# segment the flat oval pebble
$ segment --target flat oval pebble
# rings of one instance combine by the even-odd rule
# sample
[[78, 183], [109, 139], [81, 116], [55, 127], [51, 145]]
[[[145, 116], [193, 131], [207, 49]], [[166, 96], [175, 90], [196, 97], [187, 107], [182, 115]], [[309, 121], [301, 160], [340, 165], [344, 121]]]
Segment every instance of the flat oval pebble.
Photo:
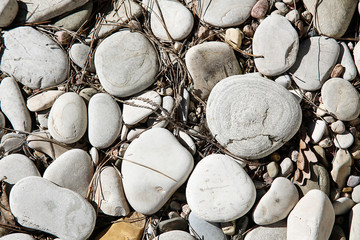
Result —
[[299, 200], [299, 195], [297, 190], [295, 186], [291, 181], [287, 179], [282, 177], [277, 177], [273, 182], [270, 188], [266, 194], [261, 198], [255, 209], [253, 213], [253, 219], [256, 224], [261, 225], [265, 225], [275, 223], [287, 217], [287, 216]]
[[0, 236], [0, 240], [36, 240], [32, 235], [21, 233], [14, 233], [1, 237]]
[[192, 212], [191, 212], [188, 217], [190, 233], [192, 233], [196, 236], [198, 236], [202, 239], [211, 240], [225, 240], [227, 239], [221, 228], [219, 223], [216, 223], [208, 222], [198, 217]]
[[1, 110], [6, 116], [12, 124], [14, 130], [17, 130], [30, 132], [32, 123], [31, 117], [29, 111], [26, 107], [25, 102], [19, 87], [17, 83], [13, 78], [8, 77], [1, 80], [0, 91], [0, 104]]
[[93, 8], [93, 3], [94, 2], [90, 1], [89, 2], [82, 6], [83, 7], [78, 8], [74, 11], [73, 11], [68, 15], [59, 19], [58, 21], [54, 22], [54, 25], [58, 27], [64, 28], [71, 31], [75, 31], [76, 32], [89, 18], [92, 12]]
[[67, 143], [73, 143], [81, 139], [81, 138], [85, 133], [87, 129], [87, 111], [86, 106], [82, 98], [77, 94], [72, 92], [68, 92], [60, 96], [54, 103], [50, 111], [48, 123], [49, 132], [54, 139], [60, 142]]
[[341, 134], [337, 134], [334, 139], [334, 145], [338, 148], [346, 149], [350, 147], [354, 142], [354, 138], [352, 134], [350, 132], [346, 131], [345, 132]]
[[121, 174], [118, 170], [111, 166], [104, 166], [100, 171], [100, 176], [97, 181], [95, 181], [94, 185], [97, 185], [93, 200], [97, 205], [97, 206], [101, 212], [107, 215], [114, 216], [126, 216], [130, 213], [130, 209], [125, 196], [122, 183]]
[[193, 238], [189, 233], [182, 231], [178, 230], [174, 230], [172, 231], [171, 231], [164, 233], [160, 235], [155, 238], [157, 240], [175, 240], [173, 239], [180, 240], [195, 240], [194, 236]]
[[[162, 99], [158, 93], [154, 91], [146, 91], [146, 92], [133, 96], [135, 98], [140, 98], [132, 100], [132, 99], [126, 101], [123, 108], [123, 119], [124, 123], [130, 125], [134, 125], [136, 124], [151, 114], [158, 109], [158, 108], [161, 104]], [[140, 100], [140, 99], [144, 99], [145, 100]]]
[[191, 209], [199, 218], [212, 222], [226, 222], [234, 220], [246, 214], [251, 208], [255, 202], [256, 192], [253, 182], [243, 168], [231, 158], [225, 155], [219, 154], [213, 154], [204, 158], [197, 164], [188, 181], [186, 189], [186, 195], [187, 201]]
[[319, 190], [311, 190], [297, 203], [295, 207], [291, 212], [288, 217], [287, 224], [287, 239], [298, 240], [328, 240], [330, 236], [335, 220], [335, 213], [332, 205], [329, 199], [326, 194]]
[[300, 106], [292, 94], [287, 90], [273, 81], [264, 78], [251, 75], [239, 75], [225, 78], [215, 86], [210, 94], [207, 104], [207, 108], [206, 115], [207, 123], [212, 134], [221, 145], [234, 154], [243, 158], [254, 159], [265, 157], [278, 149], [295, 135], [299, 128], [301, 123], [302, 114]]
[[287, 240], [286, 236], [287, 234], [286, 221], [282, 221], [280, 222], [265, 226], [260, 226], [255, 228], [247, 233], [245, 237], [245, 240], [262, 240], [260, 239], [267, 240]]
[[299, 50], [295, 64], [288, 71], [293, 74], [293, 78], [296, 84], [302, 89], [308, 91], [314, 91], [320, 89], [323, 83], [327, 80], [331, 73], [333, 67], [336, 63], [340, 50], [339, 44], [335, 40], [331, 38], [323, 37], [312, 37], [307, 39], [300, 43]]
[[241, 1], [235, 0], [202, 0], [199, 2], [200, 10], [200, 15], [202, 20], [211, 25], [221, 27], [227, 27], [236, 26], [242, 24], [248, 18], [253, 7], [257, 1], [255, 0], [245, 0]]
[[55, 42], [49, 37], [43, 34], [31, 27], [18, 27], [4, 32], [3, 36], [3, 43], [5, 47], [1, 59], [0, 70], [7, 73], [26, 86], [33, 89], [50, 87], [58, 84], [62, 82], [66, 79], [69, 69], [68, 59], [64, 50]]
[[90, 53], [91, 53], [91, 50], [89, 46], [84, 44], [78, 43], [72, 45], [69, 51], [69, 56], [72, 61], [78, 66], [81, 68], [84, 68], [86, 63], [87, 59], [89, 59], [87, 65], [86, 64], [87, 68], [86, 69], [92, 72], [95, 72], [94, 61], [94, 60]]
[[322, 120], [317, 120], [313, 122], [312, 122], [310, 126], [309, 131], [310, 136], [313, 143], [318, 143], [322, 138], [326, 131], [327, 127], [326, 122]]
[[46, 110], [50, 108], [58, 97], [64, 93], [64, 91], [54, 90], [49, 90], [36, 95], [27, 99], [27, 103], [26, 105], [29, 110], [33, 112], [36, 112]]
[[[168, 31], [172, 39], [177, 40], [181, 40], [185, 38], [189, 35], [192, 30], [194, 23], [194, 18], [192, 14], [183, 4], [176, 0], [159, 0], [157, 3], [153, 2], [151, 13], [150, 21], [151, 25], [151, 29], [155, 36], [163, 40], [169, 40], [167, 33]], [[165, 29], [163, 25], [163, 21], [166, 24], [167, 31]], [[161, 13], [163, 18], [160, 17]]]
[[183, 147], [177, 140], [173, 134], [167, 130], [162, 128], [153, 128], [143, 133], [129, 145], [123, 158], [130, 161], [123, 161], [122, 166], [123, 184], [126, 197], [130, 205], [138, 212], [149, 215], [158, 211], [166, 202], [171, 196], [187, 179], [194, 166], [193, 158], [190, 152]]
[[94, 166], [92, 162], [91, 158], [84, 150], [78, 149], [73, 149], [68, 151], [63, 154], [49, 165], [44, 172], [43, 177], [44, 178], [60, 186], [74, 191], [78, 193], [85, 198], [94, 172]]
[[324, 105], [328, 111], [336, 116], [339, 120], [346, 121], [350, 121], [356, 119], [360, 113], [360, 95], [356, 89], [351, 83], [346, 80], [339, 78], [332, 78], [325, 82], [325, 83], [321, 89], [321, 94]]
[[121, 31], [110, 36], [103, 40], [97, 48], [95, 54], [95, 65], [96, 71], [99, 77], [99, 81], [106, 91], [115, 96], [120, 97], [126, 97], [140, 92], [154, 83], [155, 77], [158, 72], [159, 65], [156, 50], [145, 36], [137, 32]]
[[120, 108], [116, 101], [109, 95], [104, 93], [95, 94], [90, 100], [88, 107], [88, 135], [89, 141], [91, 145], [97, 148], [105, 148], [110, 146], [119, 137], [122, 125], [122, 116]]
[[12, 213], [20, 225], [52, 234], [62, 239], [85, 240], [90, 236], [95, 226], [96, 216], [94, 208], [80, 195], [70, 190], [60, 187], [41, 177], [28, 177], [19, 181], [11, 190], [9, 199], [10, 207]]
[[254, 34], [252, 48], [253, 46], [253, 54], [259, 56], [264, 56], [255, 58], [255, 64], [259, 72], [265, 75], [270, 76], [280, 75], [286, 71], [295, 63], [299, 47], [299, 38], [297, 32], [286, 18], [279, 15], [275, 15], [273, 16], [269, 16], [263, 21], [261, 23]]
[[12, 23], [16, 16], [18, 12], [18, 4], [16, 0], [2, 0], [0, 4], [0, 27], [6, 27]]
[[19, 154], [10, 154], [0, 160], [0, 180], [4, 177], [6, 177], [5, 181], [10, 184], [14, 184], [18, 182], [20, 180], [26, 177], [31, 176], [40, 176], [40, 174], [33, 161], [32, 161], [27, 157], [25, 155]]

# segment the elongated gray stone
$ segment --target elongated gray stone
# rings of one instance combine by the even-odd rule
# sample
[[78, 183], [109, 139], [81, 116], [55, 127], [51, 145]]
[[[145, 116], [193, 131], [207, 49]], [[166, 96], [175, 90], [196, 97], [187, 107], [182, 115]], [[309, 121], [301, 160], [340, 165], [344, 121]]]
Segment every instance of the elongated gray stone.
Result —
[[89, 18], [93, 9], [93, 3], [94, 2], [90, 1], [88, 3], [72, 12], [72, 13], [60, 19], [53, 24], [56, 26], [61, 27], [71, 31], [77, 31]]
[[14, 20], [18, 12], [18, 4], [16, 0], [2, 0], [0, 4], [0, 27], [6, 27], [11, 24], [13, 20]]
[[287, 90], [273, 81], [252, 75], [237, 75], [225, 79], [219, 82], [213, 89], [208, 99], [206, 117], [209, 128], [212, 134], [221, 145], [234, 154], [243, 158], [254, 159], [265, 157], [278, 149], [295, 135], [299, 128], [301, 123], [302, 114], [300, 106], [292, 94]]
[[62, 82], [66, 79], [69, 69], [68, 59], [64, 50], [55, 42], [52, 39], [36, 30], [31, 27], [18, 27], [5, 32], [2, 36], [3, 38], [3, 43], [5, 47], [1, 59], [0, 70], [12, 75], [16, 80], [33, 89], [50, 87], [58, 84]]

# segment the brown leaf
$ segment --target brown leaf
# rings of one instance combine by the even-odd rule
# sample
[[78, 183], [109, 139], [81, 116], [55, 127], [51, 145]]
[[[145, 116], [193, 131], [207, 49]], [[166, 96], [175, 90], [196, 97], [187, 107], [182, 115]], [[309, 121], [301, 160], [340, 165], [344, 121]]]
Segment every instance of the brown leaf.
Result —
[[15, 225], [15, 219], [10, 210], [8, 198], [6, 191], [6, 186], [7, 188], [6, 182], [2, 181], [1, 182], [1, 186], [0, 193], [1, 191], [0, 202], [0, 212], [1, 216], [0, 217], [0, 223], [3, 224], [11, 225]]
[[307, 149], [304, 149], [303, 152], [307, 160], [307, 161], [315, 163], [319, 161], [318, 160], [315, 153], [311, 150], [309, 146], [307, 146]]
[[299, 152], [298, 158], [296, 163], [297, 167], [299, 170], [303, 170], [305, 165], [305, 158], [303, 153], [301, 149]]

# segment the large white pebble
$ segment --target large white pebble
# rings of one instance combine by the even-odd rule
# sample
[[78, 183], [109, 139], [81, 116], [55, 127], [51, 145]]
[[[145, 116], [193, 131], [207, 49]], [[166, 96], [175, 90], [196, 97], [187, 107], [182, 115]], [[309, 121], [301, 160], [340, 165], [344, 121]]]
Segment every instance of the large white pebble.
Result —
[[253, 213], [253, 219], [256, 224], [261, 225], [265, 225], [274, 223], [286, 218], [289, 213], [299, 200], [299, 195], [297, 190], [295, 186], [291, 181], [287, 179], [282, 177], [277, 177], [273, 182], [269, 190], [260, 200]]
[[77, 94], [72, 92], [68, 92], [60, 96], [55, 102], [52, 107], [50, 111], [48, 122], [48, 126], [50, 134], [56, 140], [65, 143], [73, 143], [81, 139], [81, 137], [85, 134], [87, 127], [87, 111], [86, 106], [82, 98]]
[[356, 204], [352, 209], [350, 215], [350, 231], [349, 240], [356, 240], [360, 239], [360, 227], [359, 229], [360, 221], [360, 204]]
[[291, 212], [288, 217], [287, 224], [287, 239], [296, 240], [328, 240], [331, 234], [332, 228], [334, 224], [335, 220], [335, 213], [331, 202], [325, 193], [319, 190], [314, 189], [310, 191], [297, 203], [295, 207]]
[[206, 157], [199, 162], [190, 177], [186, 189], [186, 196], [188, 204], [194, 213], [199, 217], [207, 221], [214, 222], [226, 222], [234, 220], [246, 214], [254, 204], [256, 195], [255, 187], [251, 179], [242, 167], [230, 157], [220, 154], [214, 154]]
[[334, 143], [337, 148], [346, 149], [350, 147], [354, 142], [354, 138], [352, 134], [350, 132], [346, 131], [345, 132], [341, 134], [337, 134], [334, 139]]
[[335, 157], [332, 163], [333, 166], [331, 172], [331, 176], [334, 181], [338, 186], [340, 188], [344, 187], [347, 179], [351, 172], [351, 167], [353, 163], [353, 161], [351, 155], [348, 151], [343, 149], [339, 149], [336, 153]]
[[108, 37], [100, 43], [95, 53], [95, 65], [96, 71], [99, 77], [99, 81], [106, 91], [115, 96], [120, 97], [126, 97], [140, 92], [154, 83], [156, 74], [157, 74], [159, 65], [156, 51], [153, 46], [145, 36], [138, 32], [122, 31], [114, 34]]
[[4, 236], [0, 238], [0, 240], [36, 240], [33, 236], [28, 234], [22, 233], [11, 233], [13, 234], [9, 234]]
[[88, 137], [91, 145], [98, 148], [105, 148], [110, 146], [117, 139], [120, 134], [121, 129], [122, 125], [122, 116], [120, 108], [116, 101], [109, 95], [104, 93], [95, 94], [90, 100], [88, 107]]
[[257, 28], [253, 38], [253, 54], [261, 57], [255, 57], [255, 64], [257, 68], [262, 74], [270, 76], [278, 75], [286, 71], [295, 63], [299, 47], [299, 38], [297, 33], [291, 24], [285, 17], [278, 15], [269, 16], [262, 21], [258, 28]]
[[180, 144], [172, 133], [165, 129], [161, 128], [153, 128], [143, 133], [129, 145], [124, 155], [124, 160], [122, 164], [123, 184], [126, 197], [132, 207], [138, 212], [149, 215], [158, 211], [178, 188], [186, 181], [194, 165], [192, 154]]
[[193, 237], [188, 233], [184, 231], [176, 230], [171, 230], [173, 231], [169, 231], [162, 234], [157, 237], [156, 236], [156, 240], [190, 240], [195, 240], [195, 238]]
[[9, 199], [10, 207], [12, 213], [20, 225], [52, 234], [62, 239], [83, 240], [87, 239], [91, 234], [95, 226], [96, 216], [94, 208], [80, 195], [66, 188], [62, 188], [43, 178], [39, 177], [28, 177], [19, 181], [11, 190]]
[[94, 167], [91, 158], [84, 150], [78, 149], [73, 149], [68, 151], [63, 154], [49, 165], [44, 172], [43, 177], [62, 187], [67, 188], [76, 192], [80, 194], [81, 196], [86, 197], [88, 190], [89, 185], [91, 181], [94, 171]]
[[245, 240], [287, 240], [286, 236], [287, 234], [286, 221], [282, 221], [280, 222], [265, 226], [260, 226], [255, 228], [247, 233], [245, 237]]

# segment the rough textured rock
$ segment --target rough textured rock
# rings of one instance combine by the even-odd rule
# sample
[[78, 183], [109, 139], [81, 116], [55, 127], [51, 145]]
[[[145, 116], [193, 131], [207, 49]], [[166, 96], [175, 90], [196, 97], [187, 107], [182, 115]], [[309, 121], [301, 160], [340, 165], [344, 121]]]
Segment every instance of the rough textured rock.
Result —
[[107, 92], [118, 97], [126, 97], [138, 93], [151, 85], [155, 80], [155, 76], [158, 72], [158, 67], [159, 65], [156, 50], [145, 36], [137, 32], [131, 32], [125, 30], [114, 34], [102, 41], [95, 53], [95, 67], [101, 84]]
[[[2, 36], [5, 48], [1, 60], [0, 70], [12, 75], [16, 80], [33, 89], [50, 87], [58, 84], [62, 82], [66, 79], [69, 68], [68, 63], [68, 59], [64, 50], [55, 42], [52, 39], [36, 30], [31, 27], [18, 27], [5, 32]], [[17, 58], [17, 62], [13, 60]]]
[[[17, 182], [10, 192], [10, 208], [12, 213], [15, 217], [20, 225], [52, 234], [62, 239], [75, 239], [80, 240], [88, 238], [95, 227], [96, 215], [94, 208], [82, 197], [78, 194], [70, 190], [60, 187], [41, 177], [28, 177]], [[48, 194], [43, 194], [45, 192]]]
[[292, 138], [300, 127], [302, 112], [299, 104], [289, 91], [284, 88], [273, 81], [264, 78], [251, 75], [239, 75], [227, 78], [218, 83], [213, 89], [208, 99], [206, 117], [209, 128], [212, 134], [221, 145], [234, 154], [244, 158], [255, 159], [267, 156], [279, 148], [286, 142]]
[[264, 56], [255, 58], [255, 64], [257, 68], [262, 74], [270, 76], [275, 76], [285, 72], [295, 63], [299, 48], [299, 38], [297, 32], [286, 18], [279, 15], [274, 15], [266, 18], [258, 27], [254, 35], [252, 47], [253, 47], [253, 54], [259, 56]]
[[187, 52], [185, 56], [185, 62], [189, 72], [194, 82], [194, 93], [203, 99], [206, 99], [210, 93], [213, 87], [220, 81], [225, 78], [230, 76], [235, 75], [241, 74], [241, 70], [239, 64], [233, 51], [229, 45], [225, 43], [212, 41], [196, 45], [190, 48]]

